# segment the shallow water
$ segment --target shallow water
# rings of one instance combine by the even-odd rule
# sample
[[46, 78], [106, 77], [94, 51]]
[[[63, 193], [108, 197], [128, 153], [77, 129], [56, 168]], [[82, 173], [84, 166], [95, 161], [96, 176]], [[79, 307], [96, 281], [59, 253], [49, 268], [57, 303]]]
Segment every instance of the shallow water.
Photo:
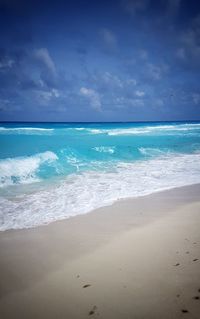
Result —
[[132, 196], [139, 196], [166, 189], [200, 182], [200, 122], [157, 122], [153, 123], [74, 123], [68, 124], [42, 123], [0, 123], [0, 230], [29, 227], [48, 223], [52, 221], [84, 213], [101, 206], [107, 205], [119, 198], [124, 198]]

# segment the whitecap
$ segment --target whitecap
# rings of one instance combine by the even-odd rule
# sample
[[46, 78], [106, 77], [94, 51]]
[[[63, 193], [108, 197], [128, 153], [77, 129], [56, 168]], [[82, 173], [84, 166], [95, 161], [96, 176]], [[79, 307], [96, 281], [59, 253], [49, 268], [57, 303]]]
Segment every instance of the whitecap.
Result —
[[140, 161], [136, 161], [131, 163], [120, 162], [108, 171], [86, 171], [79, 174], [73, 174], [68, 176], [57, 185], [55, 184], [47, 189], [38, 191], [34, 193], [21, 196], [17, 196], [10, 199], [1, 198], [0, 203], [0, 230], [34, 227], [38, 225], [47, 224], [53, 221], [59, 220], [80, 214], [84, 214], [96, 208], [110, 204], [119, 198], [136, 197], [167, 189], [186, 185], [195, 184], [200, 182], [200, 152], [193, 154], [171, 154], [154, 159]]
[[100, 146], [98, 147], [94, 147], [93, 149], [98, 152], [102, 153], [106, 153], [113, 154], [115, 151], [115, 147], [108, 147], [104, 146]]
[[47, 152], [37, 154], [32, 156], [23, 157], [9, 158], [1, 160], [0, 161], [0, 187], [8, 186], [9, 185], [30, 183], [39, 181], [39, 179], [36, 173], [40, 165], [45, 162], [51, 162], [56, 160], [57, 158], [56, 154], [52, 152], [48, 151], [45, 151]]
[[196, 123], [194, 124], [190, 123], [192, 124], [180, 124], [172, 125], [174, 124], [168, 125], [162, 125], [142, 126], [124, 128], [116, 129], [118, 128], [102, 129], [88, 129], [88, 131], [92, 134], [106, 134], [110, 136], [114, 136], [133, 135], [139, 135], [158, 134], [173, 135], [179, 132], [184, 132], [188, 133], [189, 132], [194, 132], [194, 134], [196, 130], [200, 130], [200, 124]]
[[50, 134], [55, 130], [52, 128], [48, 128], [30, 127], [18, 127], [12, 128], [0, 127], [0, 134], [22, 134], [35, 135], [39, 134], [40, 135], [45, 133], [47, 134], [51, 133]]

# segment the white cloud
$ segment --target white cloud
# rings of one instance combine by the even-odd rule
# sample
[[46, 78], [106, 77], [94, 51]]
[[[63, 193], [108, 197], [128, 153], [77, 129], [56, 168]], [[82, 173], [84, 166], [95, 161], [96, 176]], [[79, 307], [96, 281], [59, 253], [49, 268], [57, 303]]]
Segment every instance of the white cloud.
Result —
[[183, 60], [194, 63], [197, 65], [200, 65], [200, 45], [199, 41], [200, 35], [200, 15], [199, 15], [191, 22], [191, 27], [181, 34], [179, 41], [181, 46], [176, 52], [177, 57]]
[[59, 91], [58, 90], [53, 88], [54, 89], [48, 90], [50, 91], [41, 90], [36, 92], [37, 96], [37, 98], [40, 104], [44, 104], [45, 105], [47, 104], [53, 99], [59, 98], [61, 96]]
[[179, 59], [184, 60], [186, 59], [186, 54], [185, 49], [181, 47], [182, 48], [178, 48], [176, 52], [176, 55]]
[[56, 89], [52, 89], [52, 91], [51, 91], [53, 96], [56, 98], [59, 98], [60, 96], [60, 94], [58, 90]]
[[159, 107], [163, 107], [164, 105], [164, 103], [162, 99], [159, 98], [155, 100], [155, 106]]
[[[124, 10], [124, 11], [133, 16], [139, 12], [143, 12], [146, 11], [151, 5], [153, 9], [153, 7], [151, 2], [154, 2], [150, 0], [121, 0], [122, 7]], [[158, 1], [163, 5], [163, 13], [167, 15], [175, 15], [179, 10], [181, 3], [182, 0], [162, 0]]]
[[199, 56], [200, 51], [200, 47], [198, 43], [198, 33], [197, 35], [196, 30], [188, 30], [182, 35], [181, 40], [182, 42], [188, 50], [192, 51], [192, 52], [195, 56], [196, 52]]
[[181, 4], [181, 0], [163, 0], [164, 2], [165, 3], [166, 3], [168, 13], [172, 15], [176, 14], [179, 10]]
[[7, 99], [1, 99], [0, 97], [0, 111], [8, 111], [10, 108], [10, 101]]
[[94, 90], [89, 88], [83, 87], [80, 90], [80, 94], [88, 99], [91, 106], [93, 108], [98, 111], [101, 111], [101, 102], [99, 94]]
[[127, 99], [127, 103], [132, 106], [135, 107], [140, 107], [144, 106], [144, 101], [141, 99]]
[[134, 79], [129, 79], [125, 82], [129, 85], [133, 85], [133, 86], [137, 85], [137, 81]]
[[5, 61], [1, 61], [0, 64], [0, 69], [11, 68], [13, 68], [11, 67], [15, 64], [14, 60], [10, 59], [5, 59]]
[[139, 97], [143, 97], [145, 94], [145, 92], [144, 91], [136, 90], [135, 93], [135, 95]]
[[130, 98], [122, 96], [120, 97], [119, 97], [115, 99], [115, 103], [113, 104], [115, 104], [117, 108], [122, 109], [128, 107], [143, 107], [144, 105], [144, 100], [141, 98]]
[[163, 75], [167, 73], [169, 69], [168, 65], [163, 63], [159, 65], [151, 64], [153, 63], [148, 63], [147, 66], [147, 70], [146, 70], [149, 76], [154, 80], [159, 80], [161, 79]]
[[42, 48], [35, 50], [34, 54], [37, 60], [38, 60], [43, 63], [50, 72], [54, 75], [56, 75], [56, 68], [53, 60], [50, 55], [48, 50], [45, 48]]
[[192, 97], [194, 104], [198, 105], [199, 103], [200, 105], [200, 94], [198, 93], [194, 93], [193, 92]]
[[102, 77], [104, 82], [107, 84], [122, 88], [123, 87], [123, 83], [119, 78], [119, 77], [108, 72], [105, 72]]
[[145, 11], [149, 5], [150, 0], [122, 0], [122, 6], [125, 11], [129, 14], [131, 15], [135, 15], [136, 12], [141, 11]]
[[147, 60], [148, 58], [148, 52], [146, 50], [142, 49], [140, 50], [139, 51], [139, 57], [143, 60]]
[[116, 49], [117, 45], [117, 40], [115, 34], [110, 30], [106, 28], [104, 28], [100, 30], [100, 34], [104, 42], [107, 47], [107, 48], [112, 49]]

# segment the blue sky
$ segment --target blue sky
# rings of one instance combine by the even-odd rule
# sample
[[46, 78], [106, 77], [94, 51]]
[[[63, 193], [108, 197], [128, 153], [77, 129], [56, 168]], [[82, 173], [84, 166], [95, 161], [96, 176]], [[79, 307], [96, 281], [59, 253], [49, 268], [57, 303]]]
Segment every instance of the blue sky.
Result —
[[200, 4], [193, 0], [157, 0], [73, 1], [34, 1], [0, 0], [0, 119], [10, 121], [136, 121], [200, 119]]

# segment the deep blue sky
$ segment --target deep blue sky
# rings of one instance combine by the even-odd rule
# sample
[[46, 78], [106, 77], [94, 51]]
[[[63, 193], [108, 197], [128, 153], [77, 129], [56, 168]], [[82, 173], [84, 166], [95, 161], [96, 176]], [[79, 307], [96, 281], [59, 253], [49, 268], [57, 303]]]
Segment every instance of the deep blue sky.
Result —
[[54, 1], [0, 0], [0, 120], [26, 121], [114, 121], [171, 120], [200, 119], [200, 4], [195, 0], [140, 0], [90, 1], [86, 0], [78, 1]]

